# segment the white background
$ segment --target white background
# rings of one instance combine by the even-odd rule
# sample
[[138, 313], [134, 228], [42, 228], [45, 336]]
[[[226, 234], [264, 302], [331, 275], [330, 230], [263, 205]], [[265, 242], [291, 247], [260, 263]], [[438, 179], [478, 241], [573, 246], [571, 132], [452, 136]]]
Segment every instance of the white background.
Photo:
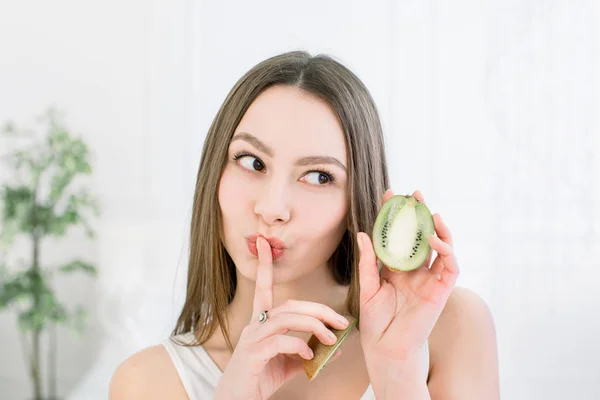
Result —
[[[52, 103], [66, 112], [68, 125], [87, 140], [94, 154], [94, 174], [88, 185], [102, 200], [103, 216], [94, 224], [99, 238], [91, 243], [75, 230], [65, 240], [44, 242], [41, 260], [49, 265], [83, 256], [101, 268], [98, 280], [74, 276], [57, 281], [61, 300], [90, 307], [93, 319], [85, 337], [80, 340], [59, 329], [59, 394], [70, 399], [105, 399], [108, 382], [118, 363], [138, 349], [158, 342], [171, 331], [182, 301], [186, 264], [188, 224], [197, 168], [206, 130], [229, 89], [246, 70], [266, 57], [295, 48], [331, 54], [355, 71], [370, 89], [378, 105], [386, 132], [393, 190], [406, 193], [420, 188], [432, 209], [445, 217], [454, 236], [462, 273], [458, 284], [475, 289], [487, 302], [494, 315], [498, 334], [502, 399], [594, 399], [600, 397], [599, 337], [600, 197], [600, 106], [599, 94], [600, 6], [596, 0], [566, 1], [536, 0], [306, 1], [300, 3], [178, 0], [80, 2], [64, 0], [49, 2], [26, 0], [0, 3], [0, 123], [9, 119], [33, 128], [33, 117]], [[32, 396], [20, 349], [14, 314], [0, 313], [0, 399], [24, 399]], [[22, 240], [13, 251], [27, 258], [28, 243]], [[10, 181], [7, 172], [0, 168], [0, 184]]]

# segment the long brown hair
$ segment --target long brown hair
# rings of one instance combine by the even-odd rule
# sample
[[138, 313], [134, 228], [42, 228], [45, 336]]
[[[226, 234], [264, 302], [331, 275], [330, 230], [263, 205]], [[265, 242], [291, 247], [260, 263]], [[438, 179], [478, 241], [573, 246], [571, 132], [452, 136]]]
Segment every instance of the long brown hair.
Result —
[[337, 116], [344, 132], [348, 156], [349, 196], [348, 228], [330, 261], [333, 275], [338, 283], [350, 285], [347, 306], [352, 315], [359, 319], [359, 296], [357, 231], [371, 232], [385, 190], [389, 185], [383, 134], [377, 109], [369, 92], [357, 76], [335, 59], [327, 55], [312, 56], [305, 51], [292, 51], [266, 59], [249, 70], [230, 91], [210, 127], [204, 145], [196, 182], [191, 223], [189, 262], [185, 302], [172, 335], [194, 331], [197, 344], [203, 344], [220, 326], [230, 351], [234, 352], [226, 324], [226, 309], [235, 294], [236, 286], [236, 273], [234, 263], [221, 242], [221, 216], [217, 195], [220, 178], [227, 161], [228, 148], [235, 129], [252, 102], [266, 89], [274, 85], [287, 85], [300, 88], [325, 101]]

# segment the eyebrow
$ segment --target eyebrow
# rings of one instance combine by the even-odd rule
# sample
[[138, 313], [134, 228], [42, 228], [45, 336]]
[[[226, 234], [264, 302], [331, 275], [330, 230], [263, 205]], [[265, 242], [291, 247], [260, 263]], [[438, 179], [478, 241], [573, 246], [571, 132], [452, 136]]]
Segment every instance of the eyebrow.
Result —
[[[273, 158], [274, 150], [252, 134], [245, 132], [241, 132], [233, 136], [231, 142], [238, 140], [244, 140], [262, 152]], [[329, 156], [308, 156], [300, 159], [296, 162], [296, 166], [304, 166], [318, 164], [334, 164], [346, 172], [346, 168], [337, 158]]]

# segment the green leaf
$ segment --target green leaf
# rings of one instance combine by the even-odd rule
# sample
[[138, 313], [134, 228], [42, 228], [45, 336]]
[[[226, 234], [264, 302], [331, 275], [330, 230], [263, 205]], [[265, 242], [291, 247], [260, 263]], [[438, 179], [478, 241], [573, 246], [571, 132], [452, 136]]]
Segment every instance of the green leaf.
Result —
[[0, 252], [5, 252], [9, 249], [11, 244], [13, 243], [14, 239], [19, 232], [19, 225], [18, 221], [12, 220], [4, 223], [0, 232]]
[[81, 218], [78, 212], [71, 207], [68, 206], [66, 210], [62, 214], [58, 215], [53, 215], [48, 218], [45, 225], [44, 229], [44, 233], [50, 235], [56, 236], [60, 236], [64, 235], [69, 226], [75, 225], [80, 222]]
[[64, 323], [68, 321], [68, 314], [65, 308], [58, 303], [54, 292], [46, 283], [46, 279], [34, 273], [29, 273], [32, 271], [27, 271], [27, 274], [39, 277], [32, 281], [32, 285], [30, 289], [30, 296], [33, 300], [30, 307], [19, 314], [19, 326], [22, 331], [43, 331], [50, 322]]
[[18, 320], [19, 329], [23, 333], [29, 331], [35, 331], [36, 328], [41, 329], [42, 324], [37, 321], [35, 317], [35, 313], [33, 309], [30, 309], [19, 313]]
[[83, 224], [89, 237], [93, 237], [94, 233], [85, 217], [85, 212], [88, 211], [96, 216], [100, 215], [98, 201], [90, 195], [87, 189], [81, 189], [78, 193], [69, 195], [66, 207], [61, 214], [55, 215], [51, 215], [46, 222], [44, 228], [44, 232], [49, 235], [58, 236], [63, 235], [70, 225]]
[[3, 220], [6, 221], [13, 219], [21, 218], [25, 215], [29, 214], [33, 204], [33, 193], [31, 188], [25, 186], [11, 187], [5, 184], [2, 189], [1, 196], [3, 204]]
[[66, 309], [63, 305], [53, 302], [52, 306], [49, 310], [48, 316], [50, 321], [59, 324], [64, 324], [69, 322], [70, 317]]
[[12, 303], [26, 298], [31, 296], [31, 281], [26, 273], [19, 273], [11, 279], [1, 283], [0, 286], [0, 309], [9, 307]]
[[58, 267], [59, 271], [67, 273], [75, 272], [79, 271], [87, 273], [93, 276], [97, 276], [97, 271], [96, 267], [88, 263], [78, 260], [77, 260], [68, 264]]
[[78, 174], [90, 174], [92, 170], [88, 160], [88, 150], [86, 144], [79, 138], [74, 138], [70, 136], [68, 132], [61, 127], [55, 127], [47, 138], [49, 148], [54, 156], [54, 162], [58, 169], [57, 174], [52, 178], [50, 198], [50, 203], [55, 204], [62, 194], [65, 189]]
[[71, 171], [65, 170], [61, 170], [52, 177], [50, 184], [51, 188], [48, 200], [49, 204], [56, 204], [62, 196], [65, 189], [72, 181], [75, 175]]
[[0, 234], [0, 249], [11, 243], [15, 236], [19, 233], [29, 233], [34, 230], [33, 221], [34, 211], [35, 207], [33, 203], [33, 194], [30, 188], [23, 186], [11, 187], [5, 184], [0, 192], [0, 197], [3, 206], [1, 218], [3, 223], [3, 228]]

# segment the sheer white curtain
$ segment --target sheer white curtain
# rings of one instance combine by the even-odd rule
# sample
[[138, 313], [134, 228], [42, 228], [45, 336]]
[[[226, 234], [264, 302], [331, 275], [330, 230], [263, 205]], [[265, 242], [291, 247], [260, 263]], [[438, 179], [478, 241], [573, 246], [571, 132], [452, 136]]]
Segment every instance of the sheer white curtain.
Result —
[[[95, 280], [76, 274], [57, 278], [54, 282], [58, 299], [69, 308], [82, 305], [91, 310], [91, 320], [84, 338], [77, 339], [61, 326], [57, 331], [57, 390], [61, 399], [71, 392], [73, 398], [106, 398], [108, 382], [118, 363], [136, 349], [155, 342], [171, 329], [181, 287], [176, 279], [185, 275], [181, 254], [185, 254], [185, 229], [196, 160], [188, 161], [192, 121], [191, 114], [192, 51], [191, 46], [191, 1], [127, 1], [111, 0], [95, 3], [64, 0], [49, 1], [1, 2], [0, 11], [0, 121], [14, 120], [19, 127], [41, 129], [34, 121], [35, 116], [52, 104], [65, 113], [67, 125], [74, 135], [82, 135], [90, 147], [94, 169], [92, 178], [80, 180], [100, 199], [103, 212], [101, 219], [92, 223], [98, 234], [96, 241], [89, 242], [75, 229], [59, 240], [47, 240], [42, 243], [41, 260], [44, 269], [78, 258], [97, 264], [100, 276]], [[31, 399], [33, 395], [21, 347], [21, 338], [15, 313], [1, 312], [0, 317], [0, 399]], [[29, 261], [31, 250], [24, 239], [11, 250], [11, 259]], [[42, 371], [47, 375], [46, 339], [42, 339]], [[12, 183], [10, 173], [1, 166], [0, 185]], [[47, 376], [42, 376], [43, 386], [47, 388]]]
[[[379, 106], [386, 133], [393, 187], [397, 193], [421, 189], [434, 211], [442, 213], [454, 235], [462, 273], [458, 284], [474, 289], [488, 302], [497, 322], [503, 399], [591, 399], [600, 396], [597, 365], [599, 328], [593, 313], [598, 303], [600, 202], [598, 43], [598, 4], [593, 0], [576, 2], [499, 0], [415, 1], [307, 1], [290, 6], [274, 1], [193, 2], [189, 0], [154, 1], [147, 16], [148, 72], [145, 85], [148, 134], [129, 149], [144, 167], [139, 188], [144, 195], [135, 222], [116, 213], [104, 226], [99, 254], [103, 274], [99, 310], [107, 338], [96, 365], [71, 395], [71, 399], [105, 398], [107, 382], [117, 363], [129, 354], [161, 339], [171, 329], [183, 295], [183, 280], [186, 274], [187, 226], [195, 175], [205, 132], [230, 87], [251, 65], [275, 53], [296, 48], [333, 54], [365, 80]], [[102, 186], [114, 205], [118, 204], [118, 192], [108, 181]]]
[[486, 17], [488, 34], [485, 89], [486, 109], [497, 139], [493, 197], [494, 205], [491, 261], [492, 299], [499, 328], [500, 351], [506, 392], [512, 398], [599, 398], [600, 392], [598, 359], [600, 348], [596, 340], [600, 327], [594, 316], [599, 305], [600, 180], [599, 71], [599, 4], [595, 1], [566, 2], [552, 1], [504, 2], [488, 2]]
[[[101, 270], [97, 288], [96, 324], [102, 333], [102, 340], [97, 347], [88, 350], [96, 355], [95, 362], [69, 394], [68, 399], [106, 399], [110, 379], [120, 362], [138, 350], [158, 343], [172, 332], [185, 295], [185, 287], [188, 226], [199, 151], [190, 147], [194, 140], [192, 109], [193, 58], [192, 43], [192, 1], [184, 0], [141, 2], [131, 6], [135, 12], [127, 13], [133, 29], [139, 36], [132, 47], [140, 53], [136, 60], [141, 66], [135, 79], [140, 85], [135, 90], [142, 113], [132, 130], [117, 129], [105, 132], [109, 138], [101, 141], [97, 150], [100, 162], [98, 189], [104, 201], [105, 211], [98, 230], [98, 264]], [[127, 113], [128, 106], [119, 104], [121, 112]]]

